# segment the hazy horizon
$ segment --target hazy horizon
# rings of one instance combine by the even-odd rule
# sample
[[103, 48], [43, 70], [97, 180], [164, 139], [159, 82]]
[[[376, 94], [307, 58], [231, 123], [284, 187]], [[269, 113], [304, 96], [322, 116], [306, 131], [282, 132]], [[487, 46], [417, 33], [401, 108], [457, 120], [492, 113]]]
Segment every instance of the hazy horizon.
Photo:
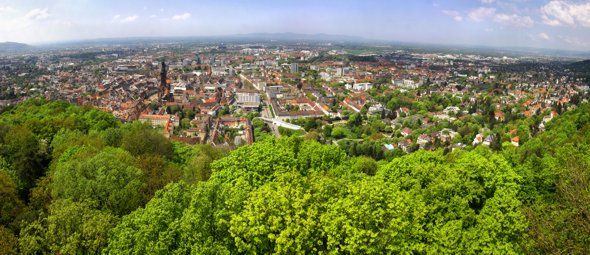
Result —
[[0, 40], [36, 44], [48, 42], [84, 40], [106, 38], [220, 36], [259, 33], [282, 33], [344, 35], [376, 40], [451, 45], [470, 45], [500, 47], [524, 47], [586, 51], [590, 50], [590, 1], [475, 0], [471, 1], [320, 1], [227, 1], [221, 2], [143, 1], [68, 1], [64, 0], [44, 1], [26, 1], [13, 2], [0, 0]]

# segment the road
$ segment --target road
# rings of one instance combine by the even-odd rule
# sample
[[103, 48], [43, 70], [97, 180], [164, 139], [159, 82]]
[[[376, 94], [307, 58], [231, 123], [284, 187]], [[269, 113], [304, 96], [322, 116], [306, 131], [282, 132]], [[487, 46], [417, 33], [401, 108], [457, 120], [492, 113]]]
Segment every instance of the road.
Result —
[[[273, 118], [273, 114], [271, 112], [269, 108], [270, 102], [270, 98], [269, 100], [267, 96], [267, 100], [266, 104], [263, 104], [262, 107], [261, 116], [267, 118], [271, 119]], [[271, 130], [275, 137], [280, 138], [281, 136], [277, 126], [273, 124], [268, 124]], [[245, 76], [241, 74], [240, 73], [240, 77], [242, 80], [246, 80], [252, 84], [255, 84], [252, 81]], [[255, 85], [254, 87], [259, 93], [264, 94], [264, 92], [260, 90], [258, 90]]]
[[[271, 119], [273, 118], [272, 114], [271, 114], [268, 106], [264, 105], [262, 107], [261, 116], [266, 118]], [[275, 137], [280, 138], [281, 136], [277, 126], [275, 124], [267, 123], [269, 126], [272, 132], [275, 136]]]

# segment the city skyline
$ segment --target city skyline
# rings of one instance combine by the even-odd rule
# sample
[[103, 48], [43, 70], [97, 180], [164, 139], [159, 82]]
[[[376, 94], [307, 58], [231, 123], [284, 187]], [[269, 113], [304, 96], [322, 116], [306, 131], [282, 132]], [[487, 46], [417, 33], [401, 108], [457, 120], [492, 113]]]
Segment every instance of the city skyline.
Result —
[[253, 33], [277, 33], [332, 34], [357, 36], [369, 39], [409, 42], [502, 47], [528, 47], [590, 51], [590, 1], [475, 0], [471, 1], [316, 1], [227, 1], [221, 2], [147, 1], [74, 1], [57, 0], [53, 1], [0, 1], [0, 41], [13, 41], [34, 44], [49, 42], [103, 38], [187, 36], [218, 36]]

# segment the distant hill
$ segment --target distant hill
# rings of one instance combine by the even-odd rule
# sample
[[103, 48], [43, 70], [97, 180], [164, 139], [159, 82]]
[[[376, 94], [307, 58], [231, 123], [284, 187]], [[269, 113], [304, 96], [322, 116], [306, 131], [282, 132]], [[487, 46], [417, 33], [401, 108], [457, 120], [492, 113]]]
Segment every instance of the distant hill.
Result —
[[367, 39], [357, 36], [342, 35], [320, 34], [309, 34], [287, 33], [252, 33], [246, 34], [232, 35], [227, 37], [232, 37], [246, 39], [270, 40], [285, 41], [294, 41], [298, 40], [307, 41], [342, 41], [353, 42], [366, 41]]
[[570, 69], [573, 72], [579, 77], [586, 79], [587, 82], [590, 82], [590, 60], [585, 60], [583, 61], [575, 62], [567, 65], [566, 68]]
[[585, 72], [590, 74], [590, 58], [589, 60], [585, 60], [577, 62], [572, 63], [568, 65], [567, 64], [567, 68], [577, 72]]
[[13, 42], [0, 42], [0, 52], [16, 52], [21, 51], [28, 50], [32, 48], [30, 45], [21, 43]]

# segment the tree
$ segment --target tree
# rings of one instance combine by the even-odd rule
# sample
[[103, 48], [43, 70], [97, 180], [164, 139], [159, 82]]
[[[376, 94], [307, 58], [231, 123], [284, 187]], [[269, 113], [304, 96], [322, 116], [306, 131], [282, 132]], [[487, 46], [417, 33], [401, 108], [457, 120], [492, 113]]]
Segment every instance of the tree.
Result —
[[376, 174], [378, 167], [377, 163], [374, 159], [369, 157], [364, 156], [362, 157], [358, 157], [354, 159], [354, 163], [352, 166], [352, 172], [357, 173], [363, 173], [372, 176]]
[[44, 174], [44, 167], [43, 167], [45, 156], [41, 154], [39, 142], [34, 133], [26, 127], [18, 126], [13, 126], [4, 138], [4, 143], [0, 147], [2, 153], [6, 158], [14, 169], [17, 178], [16, 182], [23, 185], [19, 187], [19, 193], [21, 197], [25, 198], [29, 190], [34, 184], [35, 180]]
[[45, 237], [51, 251], [61, 254], [98, 254], [107, 245], [107, 232], [113, 227], [117, 221], [116, 217], [108, 212], [95, 209], [96, 205], [91, 202], [82, 201], [77, 203], [68, 199], [54, 201], [50, 207], [50, 214], [47, 218], [47, 228]]
[[346, 137], [348, 132], [349, 132], [346, 128], [338, 126], [336, 127], [334, 127], [331, 131], [331, 137], [338, 139], [340, 139]]
[[275, 182], [269, 182], [250, 194], [242, 211], [232, 217], [230, 231], [235, 240], [238, 252], [247, 253], [277, 253], [296, 254], [317, 253], [326, 252], [326, 245], [325, 236], [321, 221], [323, 213], [327, 211], [331, 200], [340, 197], [345, 190], [342, 181], [325, 177], [304, 177], [296, 173], [282, 173]]
[[64, 153], [55, 169], [51, 174], [51, 180], [50, 187], [52, 191], [52, 197], [59, 199], [71, 199], [75, 202], [88, 200], [96, 203], [97, 208], [106, 209], [117, 215], [127, 214], [142, 204], [144, 188], [143, 175], [141, 170], [135, 166], [135, 159], [127, 152], [121, 149], [108, 147], [94, 154], [84, 147], [74, 147]]
[[222, 148], [216, 148], [209, 145], [201, 145], [192, 149], [191, 155], [187, 157], [187, 161], [186, 165], [184, 169], [184, 180], [189, 183], [193, 183], [201, 181], [205, 181], [209, 179], [212, 173], [211, 163], [216, 160], [221, 158], [227, 154], [226, 150]]
[[400, 191], [391, 183], [376, 179], [366, 179], [348, 187], [348, 195], [329, 205], [325, 213], [321, 218], [321, 224], [326, 237], [327, 250], [339, 253], [364, 254], [402, 253], [422, 252], [424, 248], [422, 241], [425, 233], [420, 226], [425, 214], [425, 205], [419, 200], [415, 200], [409, 193]]
[[300, 146], [296, 161], [299, 169], [299, 172], [305, 175], [312, 172], [326, 172], [334, 168], [340, 164], [345, 160], [346, 156], [345, 152], [336, 145], [322, 145], [315, 141], [304, 141]]
[[182, 182], [169, 184], [163, 189], [158, 191], [150, 202], [146, 204], [145, 208], [141, 208], [123, 217], [122, 221], [110, 232], [108, 246], [104, 251], [105, 254], [122, 254], [126, 253], [145, 254], [161, 254], [168, 253], [178, 248], [179, 244], [176, 239], [179, 234], [179, 231], [174, 224], [181, 218], [184, 212], [188, 208], [191, 197], [191, 186], [181, 181]]
[[21, 212], [23, 210], [24, 204], [18, 196], [16, 184], [14, 182], [6, 172], [0, 171], [0, 226], [2, 225], [6, 226], [12, 223], [15, 219]]
[[347, 122], [348, 126], [352, 127], [356, 127], [361, 125], [362, 123], [362, 118], [361, 114], [357, 113], [352, 113], [354, 114], [351, 114]]
[[2, 226], [0, 226], [0, 252], [1, 254], [10, 255], [15, 255], [17, 254], [18, 240], [14, 234], [8, 229]]
[[164, 157], [159, 155], [140, 155], [137, 160], [138, 166], [142, 171], [146, 188], [144, 192], [146, 202], [150, 200], [157, 190], [161, 189], [169, 183], [180, 180], [182, 176], [182, 171], [176, 165], [166, 161]]
[[161, 134], [147, 124], [143, 124], [139, 122], [134, 122], [123, 127], [123, 134], [121, 143], [121, 147], [133, 155], [137, 156], [140, 155], [148, 154], [165, 156], [167, 158], [171, 158], [173, 153], [172, 144]]

